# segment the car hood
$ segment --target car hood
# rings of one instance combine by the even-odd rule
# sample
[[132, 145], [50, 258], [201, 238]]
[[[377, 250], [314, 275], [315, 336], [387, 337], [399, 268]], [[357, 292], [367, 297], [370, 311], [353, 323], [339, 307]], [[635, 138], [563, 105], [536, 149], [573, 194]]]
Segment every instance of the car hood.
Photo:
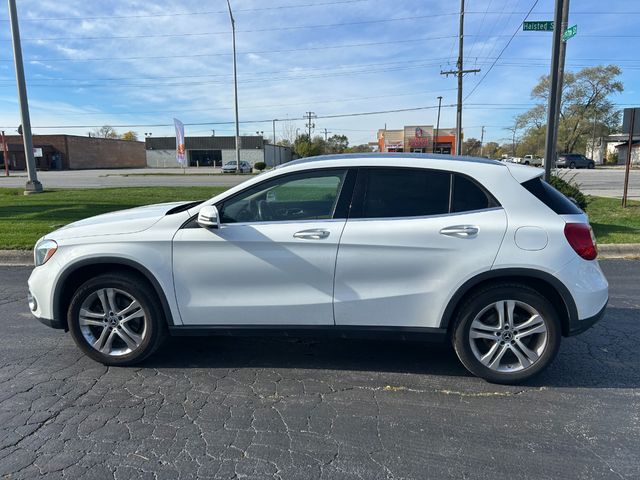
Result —
[[91, 217], [65, 225], [45, 237], [59, 239], [109, 235], [119, 235], [139, 232], [148, 229], [175, 207], [186, 204], [191, 202], [173, 202], [150, 205], [117, 211]]

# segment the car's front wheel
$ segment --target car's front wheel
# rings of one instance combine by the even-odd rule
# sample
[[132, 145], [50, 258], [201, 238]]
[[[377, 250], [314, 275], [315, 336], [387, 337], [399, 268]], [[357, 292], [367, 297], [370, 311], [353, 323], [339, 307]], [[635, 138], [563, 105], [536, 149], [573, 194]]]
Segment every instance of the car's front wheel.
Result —
[[525, 285], [515, 284], [502, 284], [488, 287], [480, 290], [471, 296], [460, 309], [455, 320], [453, 335], [453, 344], [459, 359], [470, 372], [491, 382], [500, 383], [516, 383], [530, 378], [546, 368], [555, 357], [559, 348], [561, 336], [560, 325], [557, 312], [551, 303], [537, 291]]
[[98, 276], [82, 284], [73, 295], [68, 311], [68, 326], [74, 340], [80, 349], [91, 358], [106, 365], [130, 365], [142, 361], [154, 352], [160, 345], [165, 337], [166, 325], [157, 296], [150, 286], [133, 275], [112, 273]]

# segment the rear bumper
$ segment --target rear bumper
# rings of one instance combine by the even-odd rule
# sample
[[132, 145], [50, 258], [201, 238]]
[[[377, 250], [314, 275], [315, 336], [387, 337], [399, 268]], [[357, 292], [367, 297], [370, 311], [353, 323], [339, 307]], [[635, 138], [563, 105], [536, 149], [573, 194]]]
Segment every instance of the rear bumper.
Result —
[[573, 336], [581, 333], [592, 327], [594, 325], [604, 316], [607, 305], [606, 303], [598, 313], [591, 317], [587, 318], [581, 320], [577, 319], [570, 321], [569, 328], [566, 336]]

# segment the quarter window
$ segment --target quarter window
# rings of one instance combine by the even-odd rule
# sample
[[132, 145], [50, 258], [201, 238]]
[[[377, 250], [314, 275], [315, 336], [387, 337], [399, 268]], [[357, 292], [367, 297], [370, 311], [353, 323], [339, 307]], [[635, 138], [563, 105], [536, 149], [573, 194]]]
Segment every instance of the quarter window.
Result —
[[484, 192], [478, 184], [467, 177], [458, 174], [454, 174], [451, 212], [461, 212], [479, 210], [490, 208], [498, 204]]

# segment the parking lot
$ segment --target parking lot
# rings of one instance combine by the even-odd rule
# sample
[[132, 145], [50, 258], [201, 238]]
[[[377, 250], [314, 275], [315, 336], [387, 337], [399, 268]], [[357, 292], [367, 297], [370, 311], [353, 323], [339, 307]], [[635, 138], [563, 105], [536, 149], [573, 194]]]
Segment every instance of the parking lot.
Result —
[[[39, 178], [46, 188], [85, 188], [151, 186], [221, 186], [228, 187], [235, 186], [250, 177], [246, 175], [220, 174], [218, 169], [203, 167], [187, 169], [185, 174], [181, 169], [140, 169], [53, 171], [39, 172]], [[563, 178], [576, 180], [585, 194], [609, 197], [620, 197], [622, 194], [624, 171], [621, 167], [616, 169], [574, 170], [563, 169], [558, 171]], [[633, 169], [630, 174], [629, 191], [629, 198], [640, 199], [640, 169]], [[0, 187], [24, 187], [26, 180], [26, 174], [22, 172], [7, 178], [0, 176]]]
[[25, 298], [29, 268], [0, 266], [0, 477], [5, 478], [156, 478], [316, 478], [365, 479], [412, 478], [640, 478], [640, 288], [637, 284], [640, 262], [606, 261], [602, 264], [611, 284], [611, 302], [604, 320], [582, 336], [566, 339], [552, 367], [528, 385], [507, 387], [489, 384], [467, 374], [449, 347], [398, 342], [279, 338], [174, 338], [140, 368], [107, 368], [83, 357], [67, 334], [47, 328], [30, 317]]

